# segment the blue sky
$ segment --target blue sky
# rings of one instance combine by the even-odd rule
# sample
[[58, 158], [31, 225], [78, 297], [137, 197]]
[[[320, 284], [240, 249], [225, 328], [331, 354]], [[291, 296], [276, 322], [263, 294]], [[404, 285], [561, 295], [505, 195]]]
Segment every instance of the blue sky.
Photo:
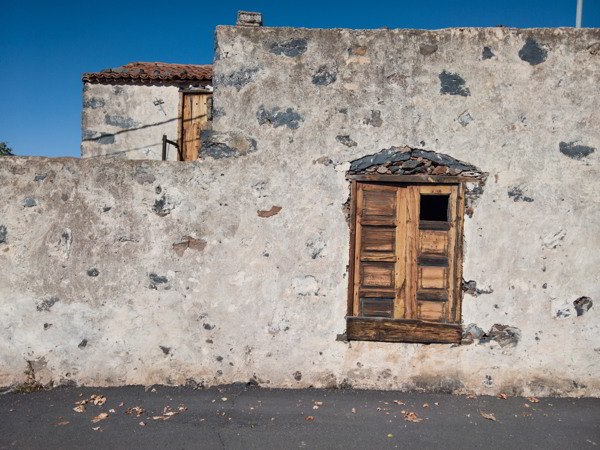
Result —
[[[234, 25], [236, 10], [257, 11], [264, 13], [265, 26], [286, 26], [316, 28], [413, 28], [434, 29], [452, 27], [487, 27], [501, 24], [518, 28], [575, 26], [576, 0], [427, 0], [384, 2], [306, 0], [301, 2], [248, 1], [242, 2], [223, 0], [218, 2], [186, 1], [171, 2], [148, 0], [140, 2], [130, 0], [93, 2], [17, 0], [6, 2], [2, 8], [2, 35], [0, 42], [0, 141], [7, 141], [18, 155], [60, 156], [80, 156], [81, 74], [136, 61], [153, 61], [202, 64], [211, 63], [213, 31], [216, 25]], [[585, 0], [584, 27], [600, 27], [600, 0]]]

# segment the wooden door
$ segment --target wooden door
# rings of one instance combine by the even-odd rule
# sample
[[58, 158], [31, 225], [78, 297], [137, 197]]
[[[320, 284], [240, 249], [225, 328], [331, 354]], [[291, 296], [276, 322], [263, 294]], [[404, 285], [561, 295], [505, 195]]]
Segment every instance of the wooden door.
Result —
[[458, 290], [456, 272], [458, 209], [458, 185], [406, 185], [400, 186], [364, 183], [358, 183], [356, 195], [355, 253], [352, 316], [379, 317], [448, 323], [457, 322], [457, 306]]
[[213, 94], [197, 93], [183, 93], [181, 97], [182, 109], [182, 117], [180, 138], [180, 144], [182, 149], [183, 161], [192, 161], [197, 159], [200, 151], [200, 135], [203, 130], [210, 129], [210, 123], [208, 119], [209, 113], [209, 99]]

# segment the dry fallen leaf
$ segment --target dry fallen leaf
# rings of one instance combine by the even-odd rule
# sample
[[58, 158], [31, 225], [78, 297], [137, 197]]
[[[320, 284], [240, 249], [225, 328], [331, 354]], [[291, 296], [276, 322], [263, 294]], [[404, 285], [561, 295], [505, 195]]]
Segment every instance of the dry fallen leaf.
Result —
[[315, 417], [313, 416], [308, 416], [303, 419], [309, 421], [314, 421], [315, 419]]
[[429, 407], [429, 404], [428, 403], [424, 403], [423, 406], [423, 408], [425, 408]]
[[120, 402], [119, 404], [119, 408], [120, 407], [124, 406], [124, 402]]
[[94, 404], [94, 405], [103, 406], [106, 401], [106, 397], [94, 394], [90, 398]]
[[113, 409], [109, 409], [109, 413], [115, 413], [117, 412]]
[[127, 414], [131, 415], [134, 413], [135, 413], [137, 417], [138, 417], [144, 413], [144, 409], [138, 406], [134, 406], [136, 407], [129, 408], [124, 411]]
[[422, 422], [423, 420], [422, 418], [418, 418], [415, 412], [408, 412], [406, 414], [405, 412], [404, 419], [405, 421], [416, 422]]
[[523, 406], [527, 408], [531, 407], [530, 406], [529, 404], [525, 403]]
[[179, 412], [173, 411], [168, 411], [170, 412], [165, 412], [164, 415], [167, 416], [173, 416], [179, 414]]
[[188, 407], [184, 405], [180, 405], [178, 409], [181, 411], [185, 411], [188, 410]]
[[54, 425], [59, 426], [70, 424], [69, 423], [71, 422], [67, 421], [62, 421], [64, 422], [59, 422]]
[[469, 394], [468, 393], [467, 398], [472, 399], [476, 398], [478, 397], [474, 394]]
[[97, 427], [92, 427], [92, 430], [96, 431], [100, 431], [99, 430], [101, 431], [101, 428], [99, 426]]
[[534, 397], [531, 397], [527, 398], [528, 401], [532, 403], [539, 403], [540, 401], [540, 400]]
[[84, 405], [89, 402], [88, 401], [87, 399], [83, 399], [85, 400], [76, 401], [75, 404], [78, 405]]
[[400, 405], [404, 405], [404, 402], [398, 400], [394, 400], [393, 403]]
[[102, 413], [100, 414], [92, 419], [91, 418], [91, 422], [96, 423], [107, 418], [108, 416], [108, 414], [106, 413]]
[[76, 412], [80, 413], [84, 412], [86, 408], [84, 407], [86, 406], [81, 405], [79, 406], [78, 406], [72, 409]]
[[507, 399], [507, 394], [501, 393], [497, 395], [497, 398], [500, 399]]
[[146, 424], [146, 423], [142, 421], [140, 422], [139, 423], [140, 426], [145, 426]]
[[481, 411], [480, 410], [480, 415], [484, 418], [489, 420], [496, 421], [497, 420], [493, 413], [485, 413]]

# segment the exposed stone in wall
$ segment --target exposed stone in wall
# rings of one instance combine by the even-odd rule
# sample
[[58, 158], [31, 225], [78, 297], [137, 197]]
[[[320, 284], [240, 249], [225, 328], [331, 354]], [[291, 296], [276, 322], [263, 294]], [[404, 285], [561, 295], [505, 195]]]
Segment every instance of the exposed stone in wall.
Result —
[[517, 345], [521, 339], [521, 330], [515, 327], [506, 325], [496, 324], [493, 325], [488, 332], [485, 332], [475, 324], [470, 324], [463, 330], [463, 339], [462, 344], [465, 345], [472, 344], [477, 339], [479, 344], [484, 344], [493, 341], [498, 343], [502, 347], [513, 347]]
[[36, 306], [37, 311], [41, 312], [44, 311], [49, 312], [52, 307], [55, 304], [61, 300], [58, 297], [52, 296], [39, 301]]
[[286, 108], [274, 107], [270, 110], [265, 109], [263, 105], [261, 105], [256, 115], [259, 125], [268, 124], [275, 128], [285, 126], [290, 129], [298, 129], [301, 123], [304, 119], [294, 108], [288, 107]]
[[426, 56], [430, 55], [434, 53], [438, 50], [438, 45], [434, 44], [421, 44], [419, 48], [419, 53], [425, 56]]
[[184, 236], [181, 240], [177, 242], [172, 245], [173, 249], [178, 256], [181, 257], [184, 255], [185, 251], [189, 249], [191, 250], [202, 251], [206, 247], [207, 243], [205, 240], [200, 239], [196, 239], [189, 236]]
[[149, 288], [155, 290], [161, 289], [165, 289], [167, 290], [171, 288], [168, 284], [170, 279], [165, 276], [159, 275], [155, 273], [150, 273], [148, 276], [150, 283]]
[[534, 38], [528, 38], [523, 46], [519, 51], [518, 55], [523, 61], [527, 62], [531, 65], [537, 65], [542, 63], [547, 59], [548, 51], [541, 46]]
[[37, 202], [34, 198], [28, 197], [26, 197], [23, 201], [23, 206], [26, 208], [30, 208], [36, 206], [37, 206]]
[[375, 127], [379, 127], [383, 124], [383, 120], [381, 117], [381, 111], [377, 110], [370, 110], [370, 115], [366, 117], [363, 121], [364, 125], [369, 125]]
[[445, 70], [439, 75], [440, 83], [441, 83], [440, 94], [447, 95], [470, 96], [470, 91], [468, 87], [466, 87], [466, 81], [459, 75], [455, 73], [448, 72]]
[[468, 111], [464, 111], [457, 119], [457, 120], [461, 125], [461, 126], [465, 127], [470, 124], [474, 120], [470, 113]]
[[522, 188], [518, 186], [512, 186], [508, 192], [508, 197], [513, 199], [514, 202], [532, 202], [535, 200], [534, 199], [525, 195], [524, 194]]
[[327, 66], [321, 66], [316, 73], [312, 76], [312, 83], [316, 85], [327, 86], [333, 83], [337, 80], [337, 75], [335, 69], [328, 69]]
[[472, 295], [476, 297], [483, 294], [490, 294], [495, 291], [490, 287], [483, 289], [477, 288], [477, 282], [472, 280], [466, 281], [463, 280], [462, 286], [462, 290], [466, 293]]
[[276, 55], [284, 55], [288, 57], [296, 57], [301, 55], [306, 52], [307, 48], [307, 40], [300, 38], [291, 38], [293, 39], [286, 40], [282, 42], [273, 42], [268, 45], [270, 52]]
[[484, 46], [482, 52], [482, 60], [485, 60], [493, 58], [495, 55], [489, 46]]
[[465, 345], [472, 344], [475, 340], [479, 340], [484, 334], [483, 329], [472, 323], [464, 328], [462, 336], [462, 344]]
[[104, 99], [102, 98], [91, 97], [91, 98], [86, 99], [84, 102], [84, 108], [98, 109], [104, 107], [106, 103]]
[[118, 115], [111, 115], [107, 114], [105, 117], [105, 124], [110, 125], [120, 128], [124, 129], [128, 129], [136, 127], [140, 125], [141, 123], [137, 121], [130, 117]]
[[593, 304], [592, 300], [588, 297], [583, 297], [576, 299], [573, 303], [574, 307], [578, 316], [582, 316], [584, 314], [592, 308]]
[[559, 142], [559, 152], [572, 159], [581, 160], [586, 157], [595, 152], [596, 150], [595, 148], [588, 146], [576, 144], [575, 142]]
[[280, 206], [272, 206], [270, 209], [266, 210], [261, 210], [257, 211], [258, 217], [264, 218], [268, 218], [278, 214], [282, 209], [282, 207]]
[[200, 158], [208, 157], [216, 159], [229, 158], [236, 158], [257, 151], [257, 143], [255, 139], [240, 132], [219, 132], [209, 130], [201, 132], [201, 145]]
[[238, 91], [248, 84], [254, 81], [256, 74], [261, 70], [257, 67], [251, 67], [234, 72], [227, 75], [222, 74], [215, 76], [214, 81], [215, 86], [235, 87]]
[[[162, 194], [159, 198], [156, 199], [152, 207], [152, 211], [161, 217], [168, 216], [175, 207], [167, 198], [166, 194]], [[161, 192], [156, 192], [159, 193]]]
[[349, 135], [338, 135], [337, 137], [336, 135], [336, 140], [342, 144], [348, 147], [356, 147], [357, 143], [353, 140], [351, 139]]

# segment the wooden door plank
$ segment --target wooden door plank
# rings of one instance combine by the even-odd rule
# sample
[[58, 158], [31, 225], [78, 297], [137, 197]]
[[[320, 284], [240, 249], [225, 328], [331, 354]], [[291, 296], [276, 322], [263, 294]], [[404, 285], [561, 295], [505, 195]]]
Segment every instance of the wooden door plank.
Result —
[[416, 301], [417, 279], [417, 243], [419, 219], [419, 186], [409, 186], [406, 190], [406, 235], [405, 239], [406, 251], [406, 280], [405, 317], [409, 319], [416, 319]]
[[347, 336], [349, 340], [362, 340], [392, 342], [440, 343], [460, 343], [461, 339], [462, 329], [460, 325], [454, 324], [446, 324], [431, 322], [412, 320], [407, 320], [354, 317], [347, 317]]
[[176, 142], [178, 143], [180, 151], [177, 154], [177, 160], [181, 160], [179, 154], [183, 152], [183, 128], [184, 120], [183, 122], [184, 108], [184, 100], [185, 96], [181, 91], [179, 94], [178, 117], [177, 134], [177, 138]]
[[429, 185], [419, 186], [420, 192], [420, 193], [426, 195], [439, 194], [444, 195], [444, 194], [448, 195], [452, 193], [452, 186], [444, 185], [446, 186], [439, 185], [435, 185], [427, 186]]
[[456, 184], [463, 181], [468, 182], [477, 182], [481, 180], [473, 177], [459, 176], [422, 175], [392, 175], [370, 174], [366, 174], [354, 175], [350, 174], [345, 177], [351, 180], [367, 182], [379, 182], [402, 183], [428, 183], [451, 184]]
[[397, 217], [396, 236], [396, 247], [395, 251], [396, 263], [396, 296], [394, 308], [394, 318], [398, 319], [406, 317], [405, 305], [406, 301], [406, 237], [406, 198], [407, 188], [398, 188], [397, 193], [397, 204], [396, 213]]
[[355, 271], [357, 268], [355, 257], [356, 235], [356, 215], [357, 193], [357, 181], [351, 181], [350, 202], [350, 240], [348, 276], [348, 290], [347, 311], [347, 315], [353, 315], [354, 291], [355, 275]]
[[463, 237], [465, 198], [465, 183], [460, 183], [457, 189], [456, 208], [457, 208], [455, 230], [456, 239], [455, 243], [454, 274], [454, 300], [451, 311], [451, 317], [453, 322], [461, 322], [462, 292], [462, 277], [463, 255]]
[[359, 297], [361, 272], [360, 267], [361, 230], [360, 217], [362, 216], [364, 203], [363, 190], [364, 185], [361, 183], [357, 185], [356, 200], [356, 213], [357, 218], [356, 222], [355, 237], [354, 266], [354, 277], [353, 296], [352, 315], [357, 317], [360, 313], [360, 299]]
[[192, 129], [193, 125], [191, 120], [193, 108], [191, 97], [193, 96], [185, 94], [184, 97], [184, 103], [183, 126], [183, 153], [184, 161], [190, 161], [190, 147], [192, 139], [193, 133]]
[[449, 263], [448, 272], [448, 307], [446, 311], [447, 314], [446, 321], [453, 321], [452, 311], [455, 310], [455, 272], [456, 238], [457, 206], [458, 186], [451, 186], [451, 192], [449, 200], [449, 212], [450, 229], [448, 232], [448, 259]]

